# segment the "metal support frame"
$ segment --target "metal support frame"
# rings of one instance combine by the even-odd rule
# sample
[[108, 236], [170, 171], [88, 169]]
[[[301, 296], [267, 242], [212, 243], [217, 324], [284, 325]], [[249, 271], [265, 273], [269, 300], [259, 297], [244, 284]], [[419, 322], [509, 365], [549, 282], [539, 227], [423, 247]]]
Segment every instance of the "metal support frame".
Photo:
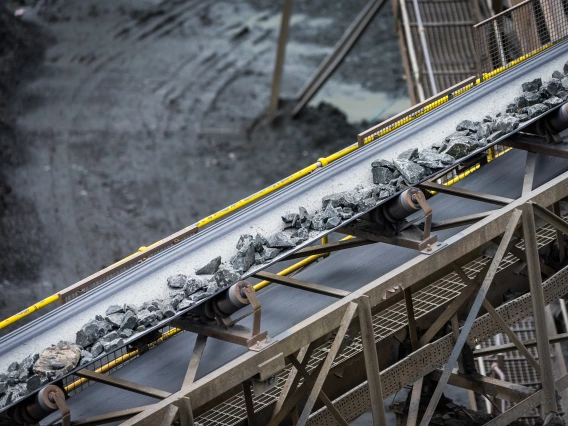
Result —
[[[414, 225], [402, 230], [397, 235], [385, 235], [384, 229], [379, 224], [364, 220], [357, 222], [352, 222], [337, 230], [336, 232], [349, 235], [354, 235], [367, 240], [389, 244], [420, 251], [426, 250], [430, 247], [431, 251], [433, 246], [437, 246], [438, 238], [435, 234], [425, 237], [424, 232]], [[441, 243], [438, 248], [442, 248]]]
[[288, 260], [305, 257], [313, 255], [324, 254], [347, 249], [353, 248], [375, 243], [376, 242], [360, 238], [353, 238], [348, 240], [343, 240], [319, 245], [309, 246], [287, 256], [282, 260]]
[[341, 325], [338, 330], [335, 338], [330, 348], [327, 356], [323, 362], [321, 370], [317, 374], [314, 385], [313, 385], [296, 426], [304, 426], [307, 422], [317, 398], [333, 362], [339, 350], [343, 340], [357, 309], [357, 304], [352, 302], [348, 305], [342, 320]]
[[[212, 321], [206, 322], [201, 322], [203, 318], [196, 318], [191, 316], [181, 317], [171, 322], [173, 326], [201, 335], [244, 346], [253, 351], [259, 351], [271, 343], [267, 338], [268, 335], [266, 331], [261, 332], [261, 305], [252, 286], [248, 286], [243, 289], [244, 294], [249, 301], [253, 309], [252, 313], [253, 317], [253, 325], [252, 329], [235, 324], [239, 321], [250, 314], [246, 314], [236, 320], [229, 318], [218, 318], [221, 325], [217, 322]], [[201, 340], [199, 346], [195, 345], [199, 350], [195, 353], [196, 361], [200, 358], [199, 351], [204, 351], [205, 341]], [[193, 381], [195, 371], [188, 369], [186, 379]]]
[[558, 412], [557, 407], [552, 366], [552, 362], [549, 353], [549, 344], [545, 313], [545, 308], [539, 259], [538, 254], [538, 248], [536, 240], [536, 228], [534, 219], [533, 206], [531, 203], [527, 203], [522, 206], [523, 210], [523, 233], [525, 241], [525, 249], [527, 257], [527, 262], [529, 281], [531, 291], [533, 308], [533, 314], [535, 322], [537, 345], [541, 370], [540, 375], [542, 381], [543, 393], [543, 410], [545, 415]]
[[167, 398], [171, 393], [150, 387], [114, 377], [109, 375], [98, 373], [94, 371], [86, 369], [82, 369], [77, 372], [76, 375], [87, 379], [122, 389], [154, 398], [161, 399]]
[[513, 213], [504, 233], [503, 239], [491, 263], [490, 267], [471, 307], [464, 325], [461, 330], [459, 338], [456, 342], [446, 366], [422, 419], [420, 426], [427, 426], [430, 422], [442, 394], [444, 388], [463, 348], [466, 342], [468, 335], [480, 309], [483, 301], [486, 295], [496, 273], [499, 265], [506, 253], [509, 242], [511, 239], [521, 216], [521, 211], [516, 209]]
[[281, 284], [290, 287], [315, 293], [337, 298], [343, 298], [351, 293], [347, 291], [333, 288], [318, 284], [311, 283], [285, 276], [263, 271], [254, 274], [255, 277], [261, 279]]
[[293, 0], [284, 0], [284, 5], [283, 5], [280, 29], [277, 51], [274, 70], [270, 102], [269, 111], [270, 114], [274, 114], [278, 109], [279, 105], [281, 84], [285, 59], [286, 47], [288, 38], [290, 17], [291, 15]]
[[503, 145], [522, 150], [532, 153], [568, 159], [568, 147], [566, 143], [548, 143], [546, 137], [527, 133], [519, 132], [501, 142]]
[[[495, 355], [501, 353], [517, 350], [517, 346], [513, 343], [507, 343], [509, 344], [498, 345], [480, 349], [474, 351], [473, 353], [474, 357], [483, 357], [491, 355]], [[549, 337], [550, 344], [568, 340], [568, 333], [564, 333]], [[535, 338], [530, 340], [522, 341], [522, 344], [527, 348], [534, 347], [536, 346], [536, 342]]]
[[183, 383], [183, 387], [184, 387], [193, 383], [206, 345], [207, 340], [207, 336], [205, 335], [198, 334], [196, 339], [192, 353]]
[[312, 98], [329, 78], [341, 63], [377, 13], [381, 10], [387, 0], [370, 0], [364, 8], [350, 25], [327, 57], [324, 59], [315, 72], [308, 80], [296, 96], [298, 102], [291, 113], [294, 118]]
[[482, 202], [494, 204], [501, 206], [504, 206], [514, 201], [513, 199], [479, 192], [453, 186], [448, 186], [432, 182], [424, 182], [418, 185], [419, 187], [426, 190], [431, 190], [447, 194]]
[[[257, 374], [259, 365], [281, 353], [286, 357], [342, 326], [349, 307], [363, 295], [368, 296], [374, 314], [403, 299], [403, 292], [385, 301], [384, 296], [388, 289], [403, 283], [403, 290], [411, 287], [415, 291], [428, 283], [428, 279], [446, 270], [451, 263], [470, 255], [499, 235], [507, 228], [506, 239], [512, 237], [511, 223], [518, 222], [520, 213], [518, 209], [528, 202], [534, 202], [546, 207], [568, 195], [568, 172], [558, 177], [496, 211], [447, 240], [448, 248], [428, 256], [420, 255], [388, 274], [340, 299], [289, 330], [275, 337], [277, 341], [258, 352], [248, 352], [208, 375], [125, 422], [125, 426], [154, 424], [163, 416], [164, 410], [181, 396], [189, 397], [195, 410], [202, 407], [213, 398], [226, 392]], [[405, 384], [414, 382], [446, 361], [455, 348], [451, 334], [413, 352], [410, 356], [387, 368], [380, 374], [384, 395], [390, 395]], [[531, 293], [495, 309], [509, 326], [523, 318], [510, 309], [517, 309], [525, 315], [531, 304]], [[471, 339], [484, 339], [501, 329], [486, 315], [474, 321], [470, 335]], [[567, 292], [564, 280], [559, 288], [555, 274], [544, 286], [547, 300], [554, 300]], [[284, 403], [289, 413], [309, 388], [305, 382]], [[311, 415], [303, 413], [303, 420], [310, 418], [317, 419], [329, 411], [325, 408]], [[320, 380], [323, 362], [310, 374]], [[500, 255], [499, 251], [490, 264], [492, 269], [496, 269]], [[484, 283], [488, 287], [488, 280], [495, 271], [490, 269]], [[566, 270], [557, 276], [566, 281]], [[351, 398], [352, 392], [348, 392], [344, 398]], [[460, 339], [466, 333], [463, 327]], [[477, 310], [483, 301], [479, 300]], [[368, 388], [366, 381], [362, 386]]]
[[[534, 394], [535, 390], [531, 388], [514, 383], [507, 382], [486, 376], [478, 375], [465, 375], [452, 373], [448, 381], [450, 385], [474, 391], [476, 393], [493, 397], [517, 403]], [[428, 376], [434, 380], [439, 380], [442, 374], [442, 370], [436, 370]]]
[[462, 226], [470, 225], [477, 222], [482, 219], [487, 217], [493, 212], [489, 211], [459, 217], [435, 222], [432, 222], [431, 231], [438, 231], [451, 228]]

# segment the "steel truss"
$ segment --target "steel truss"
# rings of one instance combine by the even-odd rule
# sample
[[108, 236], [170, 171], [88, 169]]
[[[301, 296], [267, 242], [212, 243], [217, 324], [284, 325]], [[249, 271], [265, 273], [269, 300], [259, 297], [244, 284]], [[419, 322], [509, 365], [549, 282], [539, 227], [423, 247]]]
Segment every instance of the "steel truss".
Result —
[[[537, 329], [537, 342], [527, 342], [541, 353], [548, 351], [549, 342], [544, 314], [545, 306], [568, 293], [568, 267], [556, 272], [542, 283], [534, 214], [558, 230], [560, 240], [568, 230], [568, 223], [547, 208], [568, 196], [568, 171], [560, 176], [532, 191], [525, 191], [519, 199], [511, 200], [453, 188], [445, 193], [486, 202], [492, 199], [503, 208], [479, 216], [478, 221], [460, 233], [444, 241], [446, 247], [431, 254], [420, 253], [412, 260], [354, 292], [349, 293], [292, 279], [279, 279], [283, 284], [322, 294], [332, 294], [339, 299], [332, 305], [272, 339], [267, 347], [250, 351], [195, 382], [195, 373], [207, 339], [205, 334], [198, 338], [182, 388], [174, 394], [82, 371], [79, 375], [112, 386], [153, 396], [161, 400], [155, 404], [79, 421], [75, 424], [101, 424], [101, 420], [107, 421], [128, 419], [122, 425], [170, 425], [174, 420], [183, 425], [194, 425], [194, 416], [199, 416], [229, 396], [243, 392], [250, 424], [264, 424], [267, 415], [255, 410], [253, 392], [263, 392], [257, 385], [264, 384], [286, 368], [289, 372], [278, 400], [270, 406], [267, 424], [276, 425], [290, 417], [299, 425], [347, 424], [371, 407], [375, 424], [384, 424], [383, 399], [410, 384], [414, 384], [408, 424], [417, 424], [419, 418], [417, 410], [423, 376], [432, 373], [438, 384], [420, 424], [427, 426], [446, 383], [452, 384], [518, 403], [490, 423], [504, 426], [540, 404], [547, 419], [556, 416], [556, 392], [568, 388], [568, 377], [553, 378], [550, 357], [540, 356], [538, 362], [531, 357], [524, 342], [512, 337], [513, 344], [541, 374], [543, 386], [539, 391], [494, 379], [466, 376], [461, 366], [459, 375], [453, 372], [465, 343], [474, 345], [500, 332], [513, 336], [510, 327], [527, 316], [534, 315]], [[420, 339], [416, 335], [416, 310], [413, 304], [419, 291], [452, 271], [465, 283], [461, 292], [453, 298]], [[397, 304], [405, 303], [413, 352], [401, 361], [376, 349], [385, 347], [384, 335], [379, 346], [373, 331], [373, 318]], [[508, 253], [514, 254], [517, 263], [528, 264], [530, 292], [495, 309], [486, 298], [496, 275], [504, 268], [502, 261]], [[359, 380], [348, 392], [338, 395], [326, 383], [338, 379], [333, 377], [357, 365], [364, 365]], [[479, 252], [495, 241], [499, 242], [496, 254], [474, 273], [464, 271], [464, 267], [479, 256]], [[355, 336], [360, 344], [358, 353], [340, 363], [338, 356]], [[436, 340], [432, 340], [449, 320], [454, 326], [454, 332]], [[472, 300], [463, 327], [457, 327], [457, 315]], [[314, 366], [310, 366], [313, 355], [324, 344], [326, 355]], [[362, 245], [363, 241], [359, 239], [349, 244], [337, 244], [334, 250]], [[454, 227], [469, 224], [474, 220], [456, 218]], [[525, 251], [520, 249], [514, 234], [523, 235]], [[441, 190], [436, 184], [425, 184], [423, 190]], [[532, 170], [528, 161], [527, 173], [532, 179]], [[481, 307], [488, 313], [478, 317]]]

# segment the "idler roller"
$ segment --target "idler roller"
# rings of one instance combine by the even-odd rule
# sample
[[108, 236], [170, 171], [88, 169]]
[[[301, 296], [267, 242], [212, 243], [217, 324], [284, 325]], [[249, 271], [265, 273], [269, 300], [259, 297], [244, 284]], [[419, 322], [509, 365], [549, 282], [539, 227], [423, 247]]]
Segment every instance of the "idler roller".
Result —
[[8, 414], [12, 417], [16, 424], [22, 425], [27, 424], [38, 424], [40, 421], [54, 412], [59, 410], [56, 400], [65, 401], [64, 391], [55, 385], [49, 385], [39, 390], [40, 391], [32, 398], [28, 398], [25, 402], [18, 404], [12, 412]]
[[560, 133], [568, 128], [568, 104], [564, 104], [559, 108], [555, 111], [550, 114], [547, 120], [549, 128], [557, 133]]
[[222, 317], [227, 317], [231, 315], [251, 303], [246, 296], [246, 290], [249, 289], [254, 291], [252, 284], [246, 281], [240, 281], [233, 285], [226, 291], [220, 294], [206, 305], [205, 314], [211, 319], [215, 318], [215, 312]]
[[416, 195], [421, 192], [418, 188], [409, 188], [396, 197], [394, 198], [381, 207], [376, 209], [371, 212], [371, 221], [385, 225], [388, 223], [395, 224], [400, 222], [421, 209], [415, 198]]

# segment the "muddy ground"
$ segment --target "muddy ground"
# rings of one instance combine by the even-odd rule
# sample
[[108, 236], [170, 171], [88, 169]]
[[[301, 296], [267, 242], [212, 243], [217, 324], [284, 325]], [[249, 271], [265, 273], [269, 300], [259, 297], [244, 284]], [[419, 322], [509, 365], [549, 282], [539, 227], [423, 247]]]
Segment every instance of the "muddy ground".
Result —
[[[280, 2], [270, 0], [224, 1], [202, 0], [126, 0], [119, 2], [108, 0], [44, 0], [34, 5], [19, 20], [3, 12], [0, 18], [0, 217], [0, 317], [5, 317], [154, 242], [226, 206], [355, 141], [356, 133], [370, 124], [366, 121], [398, 98], [382, 118], [407, 108], [402, 68], [390, 7], [384, 8], [335, 75], [297, 120], [288, 119], [291, 102], [284, 102], [284, 110], [273, 119], [266, 118], [278, 30]], [[336, 1], [314, 0], [295, 2], [281, 96], [291, 100], [367, 0]]]

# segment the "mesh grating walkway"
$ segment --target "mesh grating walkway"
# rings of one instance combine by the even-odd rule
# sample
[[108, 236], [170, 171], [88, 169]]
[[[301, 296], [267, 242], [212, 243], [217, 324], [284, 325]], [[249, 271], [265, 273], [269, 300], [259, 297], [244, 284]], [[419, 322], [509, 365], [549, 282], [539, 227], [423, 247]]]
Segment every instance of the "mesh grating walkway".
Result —
[[[436, 281], [413, 295], [413, 302], [416, 318], [419, 318], [441, 306], [448, 303], [459, 295], [465, 284], [455, 273], [451, 273], [441, 279]], [[245, 402], [243, 393], [241, 392], [197, 418], [195, 423], [201, 426], [233, 426], [247, 417]], [[408, 325], [405, 302], [402, 301], [372, 317], [376, 343]], [[277, 386], [261, 395], [253, 397], [255, 411], [259, 411], [276, 402], [291, 370], [291, 366], [289, 366], [277, 376]], [[333, 365], [337, 365], [362, 352], [361, 336], [357, 336], [336, 358]], [[491, 258], [482, 256], [467, 264], [463, 269], [470, 278], [474, 278], [491, 260]], [[319, 363], [326, 358], [331, 342], [315, 349], [306, 369], [310, 372], [316, 368]], [[555, 239], [556, 233], [554, 229], [547, 225], [539, 230], [537, 234], [537, 241], [540, 248]], [[509, 253], [500, 264], [499, 271], [519, 261], [516, 257]], [[524, 248], [523, 240], [516, 247]]]

